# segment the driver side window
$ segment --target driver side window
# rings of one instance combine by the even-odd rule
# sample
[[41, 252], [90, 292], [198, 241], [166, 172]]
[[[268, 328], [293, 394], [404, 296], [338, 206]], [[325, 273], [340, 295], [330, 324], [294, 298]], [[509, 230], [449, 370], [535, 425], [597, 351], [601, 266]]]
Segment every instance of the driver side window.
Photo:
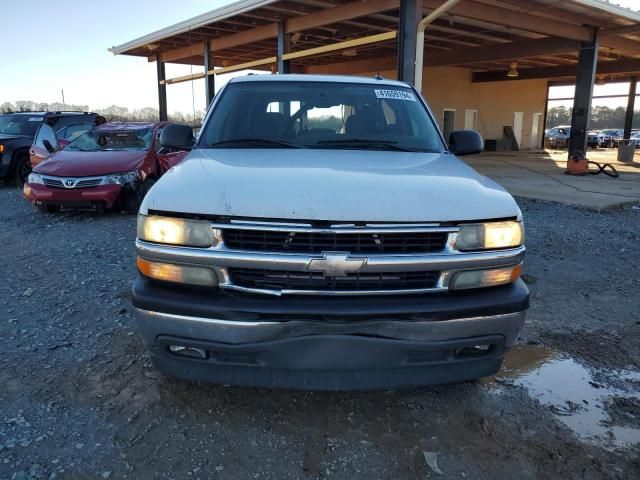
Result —
[[34, 142], [36, 146], [44, 150], [48, 150], [44, 143], [46, 139], [53, 148], [58, 148], [58, 144], [57, 140], [56, 135], [52, 127], [47, 124], [42, 124], [39, 129]]

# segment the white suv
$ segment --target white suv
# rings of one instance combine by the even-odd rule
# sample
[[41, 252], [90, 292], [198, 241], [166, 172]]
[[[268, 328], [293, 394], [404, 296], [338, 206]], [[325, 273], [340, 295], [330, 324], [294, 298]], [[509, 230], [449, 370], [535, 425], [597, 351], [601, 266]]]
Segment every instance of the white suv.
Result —
[[482, 138], [474, 131], [454, 131], [445, 143], [423, 98], [408, 84], [376, 78], [292, 75], [252, 75], [231, 80], [216, 96], [195, 146], [190, 126], [170, 125], [163, 130], [160, 143], [169, 148], [194, 147], [186, 160], [163, 176], [148, 193], [139, 211], [137, 249], [139, 275], [132, 288], [136, 318], [155, 366], [167, 375], [226, 384], [315, 389], [372, 389], [462, 381], [496, 373], [523, 325], [529, 295], [520, 275], [525, 248], [521, 213], [513, 198], [500, 185], [478, 174], [455, 156], [482, 151]]

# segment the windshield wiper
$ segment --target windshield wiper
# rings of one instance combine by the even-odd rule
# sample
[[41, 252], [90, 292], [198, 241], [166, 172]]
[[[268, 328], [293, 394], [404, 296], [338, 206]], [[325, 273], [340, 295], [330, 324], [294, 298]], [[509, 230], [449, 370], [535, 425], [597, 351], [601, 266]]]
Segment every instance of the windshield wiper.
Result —
[[245, 146], [254, 147], [261, 147], [259, 146], [269, 147], [302, 148], [301, 146], [287, 141], [281, 140], [254, 138], [243, 138], [241, 139], [234, 139], [215, 142], [209, 145], [211, 148], [228, 146], [229, 147], [241, 147]]
[[328, 147], [333, 146], [348, 146], [356, 148], [359, 147], [373, 147], [399, 151], [410, 152], [414, 150], [397, 145], [398, 142], [372, 139], [336, 139], [332, 140], [325, 140], [317, 141], [315, 145]]

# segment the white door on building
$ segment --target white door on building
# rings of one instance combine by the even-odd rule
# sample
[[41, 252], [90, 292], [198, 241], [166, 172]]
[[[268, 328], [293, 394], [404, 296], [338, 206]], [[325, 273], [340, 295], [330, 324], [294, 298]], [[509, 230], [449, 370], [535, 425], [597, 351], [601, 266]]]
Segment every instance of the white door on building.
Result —
[[442, 130], [445, 141], [448, 142], [449, 140], [449, 135], [451, 131], [455, 130], [455, 117], [456, 109], [445, 109], [443, 113], [443, 126]]
[[477, 110], [467, 110], [469, 109], [465, 110], [465, 123], [464, 127], [465, 129], [476, 130], [477, 116]]
[[514, 112], [513, 129], [515, 138], [516, 138], [519, 147], [522, 148], [523, 119], [524, 113], [522, 112]]
[[532, 117], [531, 143], [531, 149], [536, 149], [540, 148], [541, 144], [540, 134], [541, 128], [542, 113], [534, 113]]

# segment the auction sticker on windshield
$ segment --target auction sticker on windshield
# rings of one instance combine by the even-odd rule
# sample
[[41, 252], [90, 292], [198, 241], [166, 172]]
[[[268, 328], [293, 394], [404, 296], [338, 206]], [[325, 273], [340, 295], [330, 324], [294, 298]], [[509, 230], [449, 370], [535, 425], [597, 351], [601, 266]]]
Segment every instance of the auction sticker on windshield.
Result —
[[412, 92], [407, 92], [400, 90], [387, 90], [375, 89], [375, 93], [377, 98], [382, 99], [395, 99], [411, 101], [416, 101], [415, 97]]

